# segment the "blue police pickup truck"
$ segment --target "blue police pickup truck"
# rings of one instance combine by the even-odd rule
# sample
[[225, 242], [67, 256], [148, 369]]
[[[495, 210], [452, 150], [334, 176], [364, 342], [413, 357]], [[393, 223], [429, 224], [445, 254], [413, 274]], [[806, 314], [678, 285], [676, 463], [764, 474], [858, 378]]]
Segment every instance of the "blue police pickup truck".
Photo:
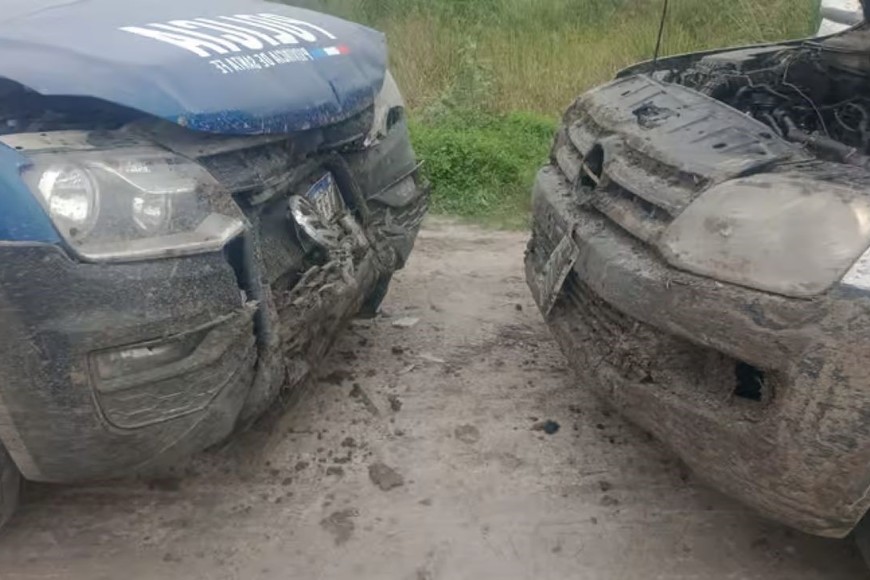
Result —
[[259, 0], [3, 0], [0, 16], [0, 314], [0, 524], [14, 511], [21, 480], [65, 482], [152, 471], [214, 444], [260, 415], [281, 392], [304, 382], [348, 318], [376, 313], [394, 272], [405, 264], [427, 208], [427, 193], [409, 140], [402, 97], [388, 70], [384, 35], [368, 28], [314, 12]]

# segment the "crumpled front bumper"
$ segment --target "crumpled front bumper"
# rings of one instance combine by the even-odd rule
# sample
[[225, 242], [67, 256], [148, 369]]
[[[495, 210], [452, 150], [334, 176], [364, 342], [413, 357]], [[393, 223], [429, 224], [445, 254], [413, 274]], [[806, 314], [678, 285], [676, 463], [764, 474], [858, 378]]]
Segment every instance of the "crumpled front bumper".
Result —
[[[870, 345], [870, 295], [842, 285], [813, 300], [792, 299], [725, 284], [672, 269], [653, 250], [594, 211], [579, 207], [568, 183], [556, 167], [547, 167], [539, 174], [534, 191], [534, 234], [527, 256], [527, 279], [534, 295], [543, 305], [559, 265], [551, 253], [567, 236], [578, 249], [563, 285], [556, 275], [555, 302], [546, 319], [575, 369], [582, 386], [594, 390], [634, 422], [663, 441], [705, 481], [772, 518], [814, 534], [841, 538], [849, 533], [870, 507], [870, 371], [865, 359]], [[754, 380], [758, 397], [745, 398], [742, 381]]]
[[[309, 377], [343, 327], [407, 260], [429, 202], [404, 124], [381, 143], [352, 155], [323, 154], [307, 172], [293, 171], [298, 160], [280, 153], [279, 177], [288, 172], [299, 179], [255, 205], [248, 200], [263, 190], [246, 182], [232, 190], [248, 218], [249, 228], [219, 252], [132, 263], [96, 264], [77, 262], [54, 244], [0, 243], [0, 439], [27, 480], [55, 482], [79, 481], [150, 472], [179, 464], [179, 459], [220, 442], [236, 428], [250, 424], [268, 408], [282, 391], [291, 391]], [[312, 248], [289, 216], [288, 197], [305, 194], [310, 181], [330, 172], [337, 179], [343, 198], [352, 197], [366, 231], [357, 236], [347, 232], [337, 248]], [[218, 145], [213, 171], [225, 185], [233, 177], [263, 179], [260, 172], [273, 158], [257, 144], [229, 151]]]
[[[258, 342], [254, 319], [261, 306], [244, 299], [232, 268], [220, 254], [108, 268], [74, 263], [51, 245], [0, 249], [2, 287], [0, 313], [4, 329], [0, 341], [5, 364], [0, 375], [0, 437], [27, 480], [67, 482], [152, 472], [176, 465], [180, 459], [225, 439], [242, 421], [254, 418], [270, 404], [279, 390], [303, 381], [337, 335], [342, 323], [354, 315], [381, 275], [375, 249], [370, 249], [358, 262], [351, 278], [327, 274], [312, 287], [298, 288], [291, 302], [278, 309], [274, 303], [261, 305], [280, 330], [274, 352]], [[108, 350], [128, 352], [159, 348], [182, 340], [192, 343], [184, 357], [111, 379], [101, 379], [97, 357]], [[40, 264], [25, 277], [6, 276], [9, 271], [23, 271], [28, 263]], [[31, 307], [23, 308], [15, 302], [16, 295]], [[72, 289], [65, 293], [56, 292], [59, 287]]]

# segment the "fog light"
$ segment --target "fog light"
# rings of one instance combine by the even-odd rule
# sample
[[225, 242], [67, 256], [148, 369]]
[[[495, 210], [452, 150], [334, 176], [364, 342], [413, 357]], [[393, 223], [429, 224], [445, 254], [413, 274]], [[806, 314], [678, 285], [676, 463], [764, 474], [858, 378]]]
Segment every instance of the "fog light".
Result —
[[205, 333], [204, 331], [165, 341], [158, 341], [116, 350], [98, 352], [93, 355], [93, 361], [97, 376], [103, 381], [107, 381], [125, 376], [134, 375], [180, 361], [190, 356], [202, 341]]

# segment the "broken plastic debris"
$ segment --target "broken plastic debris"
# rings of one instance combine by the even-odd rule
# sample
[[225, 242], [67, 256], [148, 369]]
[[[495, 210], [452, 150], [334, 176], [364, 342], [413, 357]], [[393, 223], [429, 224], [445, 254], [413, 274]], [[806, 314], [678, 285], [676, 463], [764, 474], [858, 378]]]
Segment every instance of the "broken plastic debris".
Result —
[[561, 427], [559, 423], [551, 420], [541, 421], [534, 424], [531, 429], [533, 431], [541, 431], [549, 435], [554, 435], [559, 431]]
[[420, 318], [410, 317], [406, 317], [395, 320], [392, 324], [393, 327], [400, 328], [411, 328], [415, 326], [420, 322]]

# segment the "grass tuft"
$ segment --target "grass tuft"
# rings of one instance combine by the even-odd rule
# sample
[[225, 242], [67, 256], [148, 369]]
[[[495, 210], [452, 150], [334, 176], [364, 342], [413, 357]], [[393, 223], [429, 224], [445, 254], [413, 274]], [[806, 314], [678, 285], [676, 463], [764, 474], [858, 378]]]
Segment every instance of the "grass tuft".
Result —
[[498, 227], [521, 227], [526, 225], [529, 208], [529, 187], [538, 168], [546, 158], [556, 123], [552, 118], [532, 113], [511, 113], [503, 115], [490, 115], [460, 111], [452, 111], [437, 118], [414, 121], [411, 128], [417, 152], [426, 162], [425, 170], [433, 186], [433, 211], [478, 219]]

